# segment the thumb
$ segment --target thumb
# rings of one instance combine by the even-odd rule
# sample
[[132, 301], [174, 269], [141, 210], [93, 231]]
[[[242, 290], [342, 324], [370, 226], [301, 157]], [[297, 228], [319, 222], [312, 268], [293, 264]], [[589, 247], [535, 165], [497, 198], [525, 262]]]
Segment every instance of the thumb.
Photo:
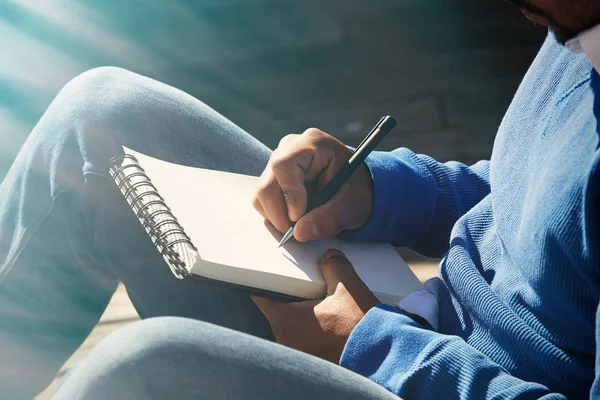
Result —
[[327, 296], [334, 294], [339, 283], [342, 283], [350, 293], [357, 291], [368, 291], [368, 289], [357, 274], [354, 269], [351, 263], [341, 251], [334, 249], [330, 249], [325, 252], [321, 259], [321, 271], [327, 287]]
[[295, 228], [294, 235], [297, 240], [303, 242], [325, 237], [334, 237], [349, 226], [353, 215], [357, 213], [352, 207], [352, 203], [347, 200], [348, 192], [347, 187], [343, 187], [329, 202], [309, 212], [299, 220]]

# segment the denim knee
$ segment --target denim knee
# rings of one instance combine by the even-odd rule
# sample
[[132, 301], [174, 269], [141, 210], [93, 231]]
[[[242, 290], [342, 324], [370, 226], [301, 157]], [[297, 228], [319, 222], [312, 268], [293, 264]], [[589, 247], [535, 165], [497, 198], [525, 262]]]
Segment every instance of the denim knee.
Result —
[[[89, 399], [136, 398], [170, 398], [184, 386], [187, 395], [201, 389], [189, 388], [194, 376], [201, 377], [203, 369], [214, 363], [210, 356], [204, 358], [202, 354], [203, 345], [197, 345], [204, 335], [198, 335], [199, 331], [208, 331], [212, 325], [183, 318], [167, 317], [149, 319], [131, 324], [112, 333], [100, 342], [85, 359], [66, 376], [57, 395], [58, 399], [84, 398]], [[194, 332], [193, 347], [186, 338], [190, 336], [190, 332]], [[194, 359], [193, 368], [186, 368], [186, 364], [191, 367], [190, 359]], [[207, 340], [204, 345], [211, 346]]]
[[130, 71], [117, 67], [106, 66], [91, 69], [78, 75], [65, 84], [65, 85], [58, 94], [56, 98], [63, 102], [73, 102], [75, 99], [79, 104], [83, 104], [88, 107], [93, 108], [110, 104], [107, 100], [115, 94], [115, 92], [130, 91], [130, 86], [136, 82], [136, 78], [140, 76]]
[[[111, 333], [99, 343], [94, 352], [100, 353], [106, 356], [115, 356], [114, 361], [118, 362], [128, 358], [139, 360], [152, 358], [166, 351], [172, 351], [185, 342], [190, 333], [194, 331], [194, 341], [200, 340], [210, 334], [211, 329], [225, 330], [223, 328], [200, 321], [178, 317], [158, 317], [147, 319], [130, 324]], [[197, 334], [206, 331], [201, 335]]]
[[142, 85], [142, 77], [134, 73], [121, 68], [113, 67], [99, 67], [85, 72], [75, 77], [62, 88], [53, 101], [47, 113], [61, 122], [75, 127], [77, 131], [83, 131], [90, 128], [97, 130], [103, 130], [107, 131], [114, 128], [116, 123], [123, 123], [118, 116], [131, 107], [136, 101], [136, 87]]
[[61, 89], [32, 133], [30, 141], [41, 145], [51, 153], [53, 163], [60, 164], [59, 158], [65, 159], [66, 154], [69, 158], [68, 163], [74, 166], [83, 166], [83, 170], [90, 169], [103, 174], [109, 158], [119, 154], [121, 145], [126, 144], [131, 136], [142, 135], [144, 131], [144, 121], [151, 120], [152, 112], [150, 102], [144, 100], [146, 88], [152, 86], [154, 81], [123, 69], [114, 67], [100, 67], [85, 72], [74, 78]]

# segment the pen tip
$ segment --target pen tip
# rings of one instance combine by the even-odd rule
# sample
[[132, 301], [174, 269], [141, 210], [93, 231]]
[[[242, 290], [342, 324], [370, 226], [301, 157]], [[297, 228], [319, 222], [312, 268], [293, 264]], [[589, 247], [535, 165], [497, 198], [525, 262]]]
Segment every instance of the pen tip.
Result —
[[293, 234], [293, 227], [291, 227], [286, 233], [281, 240], [278, 247], [281, 247], [290, 240]]

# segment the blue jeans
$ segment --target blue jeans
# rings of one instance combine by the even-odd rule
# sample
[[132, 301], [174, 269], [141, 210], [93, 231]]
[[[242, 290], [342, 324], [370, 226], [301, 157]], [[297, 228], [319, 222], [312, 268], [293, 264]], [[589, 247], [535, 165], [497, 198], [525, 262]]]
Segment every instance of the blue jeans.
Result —
[[0, 187], [0, 399], [31, 398], [45, 388], [61, 366], [93, 329], [120, 281], [124, 283], [140, 317], [149, 319], [112, 334], [67, 378], [56, 397], [65, 399], [142, 398], [305, 398], [309, 397], [382, 399], [395, 397], [371, 382], [341, 367], [272, 343], [273, 336], [267, 322], [246, 294], [205, 284], [175, 279], [107, 175], [107, 161], [126, 146], [158, 158], [194, 166], [253, 175], [261, 174], [271, 153], [269, 149], [206, 105], [179, 90], [118, 68], [99, 68], [73, 79], [58, 95], [30, 135]]

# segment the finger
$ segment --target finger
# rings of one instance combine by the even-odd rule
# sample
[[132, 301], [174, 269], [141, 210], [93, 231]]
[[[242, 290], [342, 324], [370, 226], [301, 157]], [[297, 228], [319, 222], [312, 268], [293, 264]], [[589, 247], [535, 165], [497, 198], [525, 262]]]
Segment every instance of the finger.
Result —
[[252, 202], [253, 206], [258, 213], [266, 220], [268, 221], [268, 218], [266, 213], [263, 208], [257, 195], [255, 194], [253, 197]]
[[262, 207], [265, 212], [268, 221], [272, 223], [279, 232], [284, 233], [290, 228], [291, 224], [285, 204], [283, 194], [276, 183], [272, 186], [264, 189], [263, 193], [259, 199]]
[[261, 208], [263, 217], [270, 221], [277, 230], [283, 233], [287, 231], [291, 225], [284, 199], [283, 194], [275, 177], [271, 174], [267, 174], [261, 177], [261, 181], [257, 190], [255, 196], [260, 204], [260, 210]]
[[349, 292], [357, 291], [361, 293], [369, 290], [356, 273], [351, 263], [341, 251], [335, 249], [331, 249], [326, 251], [321, 259], [321, 271], [327, 287], [327, 295], [333, 295], [338, 287], [339, 283], [343, 284]]
[[260, 297], [254, 296], [250, 296], [251, 300], [256, 304], [259, 309], [267, 319], [270, 323], [275, 315], [285, 303], [276, 300]]
[[292, 221], [296, 221], [305, 213], [307, 204], [307, 194], [305, 186], [305, 173], [312, 161], [313, 157], [311, 152], [306, 150], [299, 153], [284, 153], [283, 149], [280, 153], [276, 150], [273, 154], [271, 168], [281, 190], [286, 207], [288, 218]]
[[348, 185], [344, 185], [334, 196], [332, 199], [323, 205], [309, 212], [299, 220], [294, 230], [294, 236], [298, 241], [303, 242], [325, 237], [331, 237], [336, 235], [348, 227], [353, 214], [357, 211], [354, 210], [352, 201], [348, 200], [350, 195]]

